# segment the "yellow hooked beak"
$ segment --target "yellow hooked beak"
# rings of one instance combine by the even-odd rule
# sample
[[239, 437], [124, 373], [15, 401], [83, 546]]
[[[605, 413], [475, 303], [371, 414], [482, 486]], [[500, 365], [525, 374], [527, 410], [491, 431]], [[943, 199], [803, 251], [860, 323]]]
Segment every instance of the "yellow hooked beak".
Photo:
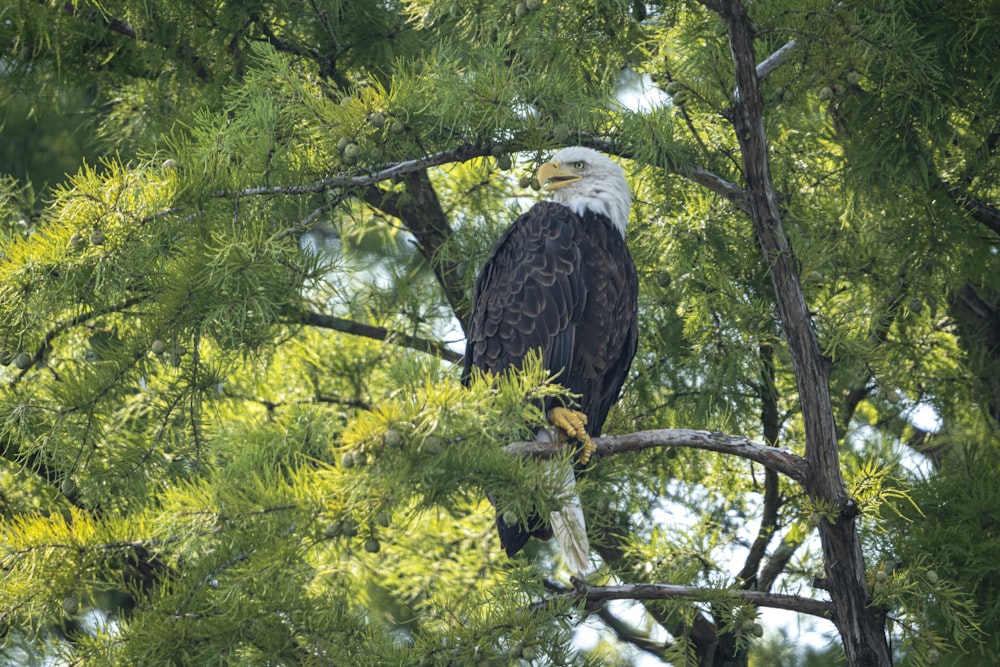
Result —
[[546, 162], [538, 167], [536, 177], [543, 190], [550, 191], [565, 187], [583, 178], [581, 175], [576, 173], [556, 162]]

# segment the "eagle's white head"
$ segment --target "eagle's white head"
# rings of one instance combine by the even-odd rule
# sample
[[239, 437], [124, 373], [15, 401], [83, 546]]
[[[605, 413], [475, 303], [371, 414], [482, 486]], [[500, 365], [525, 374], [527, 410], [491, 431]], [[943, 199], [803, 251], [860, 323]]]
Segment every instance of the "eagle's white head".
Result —
[[624, 237], [632, 196], [622, 168], [606, 156], [586, 147], [574, 146], [562, 149], [555, 154], [550, 161], [541, 165], [537, 172], [537, 178], [543, 189], [551, 193], [551, 199], [582, 215], [586, 210], [607, 216]]

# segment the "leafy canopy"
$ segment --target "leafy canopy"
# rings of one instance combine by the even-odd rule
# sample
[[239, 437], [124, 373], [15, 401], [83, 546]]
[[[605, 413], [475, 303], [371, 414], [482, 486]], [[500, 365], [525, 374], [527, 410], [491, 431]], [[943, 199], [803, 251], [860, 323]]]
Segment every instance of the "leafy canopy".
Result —
[[[732, 456], [673, 446], [602, 458], [579, 486], [601, 568], [592, 583], [671, 583], [695, 592], [695, 599], [647, 600], [640, 622], [624, 622], [614, 607], [582, 608], [552, 547], [533, 543], [524, 559], [499, 555], [487, 494], [518, 517], [557, 506], [559, 493], [531, 461], [503, 449], [542, 422], [532, 399], [561, 391], [541, 368], [461, 386], [456, 365], [472, 283], [496, 236], [536, 196], [527, 187], [533, 167], [557, 147], [582, 143], [609, 152], [625, 164], [636, 198], [627, 239], [640, 271], [641, 349], [607, 432], [689, 427], [737, 434], [803, 454], [803, 413], [770, 278], [740, 194], [748, 185], [729, 118], [735, 83], [730, 43], [712, 2], [442, 0], [221, 3], [115, 2], [22, 3], [3, 12], [0, 243], [0, 413], [4, 661], [57, 659], [105, 664], [308, 664], [627, 663], [641, 654], [676, 664], [710, 664], [714, 654], [749, 665], [837, 659], [832, 655], [790, 658], [757, 631], [767, 622], [740, 592], [827, 597], [813, 582], [824, 566], [815, 535], [839, 510], [809, 501], [796, 482]], [[821, 350], [828, 360], [844, 477], [857, 506], [873, 604], [887, 611], [901, 664], [974, 664], [997, 659], [989, 539], [980, 539], [998, 447], [998, 298], [997, 15], [990, 2], [767, 2], [749, 3], [759, 61], [795, 41], [760, 81], [772, 177]], [[574, 629], [591, 612], [600, 618], [595, 641]]]

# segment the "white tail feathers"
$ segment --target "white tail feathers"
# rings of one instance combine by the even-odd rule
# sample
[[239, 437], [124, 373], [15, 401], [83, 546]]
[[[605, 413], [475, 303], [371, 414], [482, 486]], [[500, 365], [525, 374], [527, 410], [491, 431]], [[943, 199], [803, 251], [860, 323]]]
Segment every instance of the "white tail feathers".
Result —
[[[563, 460], [551, 460], [544, 463], [546, 472], [561, 484], [561, 496], [564, 502], [562, 509], [550, 513], [549, 523], [567, 566], [574, 574], [583, 577], [590, 569], [589, 551], [590, 551], [585, 519], [576, 489], [575, 474], [571, 463]], [[550, 441], [551, 435], [543, 430], [538, 435], [537, 440]]]
[[563, 471], [553, 471], [553, 473], [562, 475], [567, 493], [565, 504], [561, 509], [550, 513], [550, 525], [562, 552], [567, 565], [574, 574], [584, 576], [590, 568], [589, 557], [589, 542], [587, 534], [586, 524], [579, 497], [575, 491], [575, 479], [572, 466], [564, 462], [557, 464]]

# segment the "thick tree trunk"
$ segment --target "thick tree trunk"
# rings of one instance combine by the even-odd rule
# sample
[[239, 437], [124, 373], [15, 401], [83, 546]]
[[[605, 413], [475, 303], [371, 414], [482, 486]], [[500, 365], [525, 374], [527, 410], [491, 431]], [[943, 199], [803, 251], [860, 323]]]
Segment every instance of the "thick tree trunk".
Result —
[[884, 614], [869, 606], [863, 557], [855, 520], [856, 508], [846, 493], [840, 467], [836, 426], [829, 390], [829, 363], [821, 354], [808, 311], [788, 240], [783, 230], [777, 198], [770, 175], [763, 119], [763, 106], [756, 69], [753, 27], [740, 0], [705, 3], [719, 12], [728, 29], [739, 94], [731, 118], [740, 145], [747, 187], [747, 198], [756, 234], [772, 278], [778, 308], [794, 366], [806, 434], [807, 492], [815, 503], [840, 509], [834, 522], [822, 521], [820, 531], [829, 590], [835, 609], [834, 621], [841, 635], [849, 664], [853, 667], [891, 667], [891, 657], [886, 637]]

